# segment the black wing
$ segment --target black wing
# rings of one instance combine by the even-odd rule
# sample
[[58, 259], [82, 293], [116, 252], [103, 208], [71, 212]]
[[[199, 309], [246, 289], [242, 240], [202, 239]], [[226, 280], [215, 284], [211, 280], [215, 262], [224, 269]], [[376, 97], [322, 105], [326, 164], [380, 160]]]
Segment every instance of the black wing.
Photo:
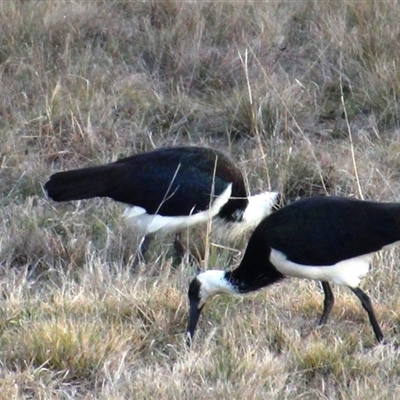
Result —
[[378, 203], [335, 197], [323, 197], [306, 199], [295, 202], [271, 215], [262, 222], [254, 233], [254, 240], [261, 242], [284, 253], [290, 261], [305, 265], [332, 265], [343, 260], [359, 256], [380, 250], [385, 246], [400, 240], [400, 205], [392, 203]]
[[232, 196], [241, 198], [229, 202], [225, 208], [230, 213], [247, 202], [245, 186], [240, 170], [236, 167], [231, 159], [224, 154], [213, 149], [201, 147], [173, 147], [159, 149], [154, 151], [131, 156], [110, 164], [57, 173], [52, 176], [45, 186], [49, 196], [57, 201], [65, 201], [96, 197], [109, 197], [120, 202], [145, 208], [148, 213], [169, 216], [186, 215], [206, 210], [213, 199], [212, 195], [218, 196], [232, 183]]

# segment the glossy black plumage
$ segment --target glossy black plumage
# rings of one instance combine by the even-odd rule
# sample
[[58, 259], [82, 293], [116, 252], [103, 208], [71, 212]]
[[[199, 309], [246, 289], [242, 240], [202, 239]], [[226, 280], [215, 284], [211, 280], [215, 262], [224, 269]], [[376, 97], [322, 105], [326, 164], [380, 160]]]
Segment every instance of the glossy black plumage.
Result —
[[299, 200], [278, 210], [263, 220], [254, 231], [250, 239], [242, 261], [238, 268], [229, 272], [231, 279], [240, 282], [243, 289], [252, 290], [257, 286], [262, 287], [278, 280], [283, 277], [269, 261], [271, 248], [278, 250], [285, 254], [288, 260], [302, 265], [317, 266], [329, 266], [345, 260], [375, 252], [390, 244], [400, 240], [400, 203], [379, 203], [339, 197], [316, 197]]
[[331, 265], [343, 260], [377, 251], [394, 242], [400, 240], [400, 203], [380, 203], [340, 197], [317, 197], [297, 201], [275, 213], [260, 223], [254, 235], [255, 239], [259, 236], [272, 247], [285, 253], [289, 260], [300, 264], [311, 265]]
[[232, 160], [223, 153], [210, 148], [196, 147], [171, 147], [156, 150], [131, 156], [109, 164], [62, 172], [57, 173], [51, 176], [45, 187], [49, 197], [56, 201], [64, 201], [77, 200], [98, 197], [108, 197], [123, 203], [142, 207], [150, 214], [156, 214], [166, 216], [188, 215], [208, 209], [213, 194], [218, 197], [232, 182], [232, 199], [224, 206], [220, 213], [221, 218], [232, 219], [235, 211], [245, 209], [247, 202], [247, 193], [241, 172], [235, 165]]
[[377, 340], [381, 343], [383, 336], [369, 297], [357, 286], [368, 271], [369, 263], [369, 255], [400, 240], [400, 203], [380, 203], [337, 197], [315, 197], [297, 201], [278, 210], [265, 218], [257, 227], [251, 236], [242, 260], [237, 268], [227, 272], [210, 270], [198, 275], [191, 283], [188, 294], [191, 306], [188, 328], [189, 339], [193, 336], [198, 318], [205, 301], [213, 295], [219, 293], [246, 293], [257, 290], [277, 282], [288, 276], [320, 280], [325, 295], [323, 312], [319, 324], [326, 324], [335, 300], [329, 283], [335, 283], [348, 286], [359, 299], [368, 316]]
[[[144, 236], [140, 245], [139, 253], [144, 254], [156, 232], [176, 233], [175, 247], [181, 259], [184, 253], [180, 238], [180, 231], [187, 227], [206, 222], [211, 218], [219, 218], [234, 237], [256, 226], [261, 219], [280, 205], [279, 193], [265, 192], [249, 198], [241, 171], [229, 157], [221, 152], [211, 148], [187, 146], [164, 148], [131, 156], [109, 164], [55, 173], [44, 186], [49, 197], [56, 201], [66, 201], [86, 199], [97, 197], [107, 197], [127, 205], [124, 215], [130, 224]], [[139, 261], [137, 257], [134, 266]]]

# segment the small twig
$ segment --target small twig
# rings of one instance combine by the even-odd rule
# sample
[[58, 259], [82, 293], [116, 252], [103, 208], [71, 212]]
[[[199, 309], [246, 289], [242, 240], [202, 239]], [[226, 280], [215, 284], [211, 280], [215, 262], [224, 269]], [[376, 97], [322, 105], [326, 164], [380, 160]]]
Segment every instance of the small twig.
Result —
[[[353, 166], [357, 184], [358, 191], [360, 199], [364, 200], [364, 198], [361, 186], [359, 177], [357, 164], [355, 156], [354, 145], [352, 133], [348, 118], [348, 116], [346, 106], [344, 101], [343, 84], [342, 79], [342, 75], [341, 71], [339, 75], [340, 85], [341, 99], [341, 103], [343, 107], [345, 119], [349, 137], [351, 154]], [[340, 72], [342, 69], [342, 53], [340, 53]]]
[[238, 54], [243, 66], [245, 75], [248, 92], [250, 108], [251, 112], [252, 123], [254, 131], [262, 157], [261, 157], [264, 163], [265, 171], [267, 180], [268, 190], [271, 190], [271, 182], [268, 167], [266, 160], [267, 158], [263, 148], [262, 143], [261, 136], [258, 127], [256, 114], [254, 109], [254, 105], [248, 70], [248, 50], [246, 47], [245, 53], [244, 60], [240, 52]]
[[[208, 218], [206, 232], [206, 236], [204, 260], [204, 269], [207, 269], [208, 265], [209, 258], [210, 252], [210, 236], [212, 225], [212, 217]], [[209, 205], [209, 209], [210, 211], [212, 205], [211, 204], [213, 200], [215, 192], [215, 181], [217, 166], [218, 160], [218, 156], [216, 155], [213, 174], [213, 178]]]

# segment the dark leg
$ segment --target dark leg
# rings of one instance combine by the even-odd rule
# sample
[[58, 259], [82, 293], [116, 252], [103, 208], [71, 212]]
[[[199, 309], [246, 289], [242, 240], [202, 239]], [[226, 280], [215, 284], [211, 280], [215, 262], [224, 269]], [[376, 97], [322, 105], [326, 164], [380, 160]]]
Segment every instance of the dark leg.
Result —
[[179, 261], [179, 263], [181, 262], [185, 254], [185, 249], [182, 243], [181, 238], [181, 232], [179, 232], [175, 234], [174, 243], [174, 249], [176, 256]]
[[376, 318], [372, 305], [371, 301], [368, 295], [365, 293], [359, 288], [351, 288], [351, 289], [360, 300], [364, 309], [367, 311], [370, 321], [377, 340], [379, 341], [377, 342], [382, 342], [383, 340], [383, 335], [379, 325]]
[[148, 249], [155, 235], [151, 233], [144, 236], [141, 241], [139, 248], [131, 265], [131, 270], [135, 270], [135, 269], [140, 261], [144, 261], [144, 255]]
[[328, 282], [322, 281], [321, 280], [322, 287], [325, 295], [323, 312], [318, 325], [322, 325], [326, 324], [331, 311], [334, 304], [334, 296], [330, 286]]
[[[186, 251], [186, 249], [182, 243], [181, 238], [181, 233], [179, 232], [175, 234], [174, 245], [174, 249], [176, 257], [173, 264], [175, 268], [176, 267], [179, 266], [182, 262], [184, 258]], [[188, 255], [188, 263], [190, 264], [194, 263], [199, 264], [200, 262], [201, 261], [197, 260], [195, 256], [190, 253]]]

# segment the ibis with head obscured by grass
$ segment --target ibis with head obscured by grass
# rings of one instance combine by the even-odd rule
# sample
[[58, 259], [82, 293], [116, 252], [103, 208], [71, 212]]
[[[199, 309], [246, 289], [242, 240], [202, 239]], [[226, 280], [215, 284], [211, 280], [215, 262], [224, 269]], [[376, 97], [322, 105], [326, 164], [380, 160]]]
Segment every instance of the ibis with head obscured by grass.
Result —
[[168, 147], [134, 155], [108, 164], [54, 173], [44, 187], [49, 197], [57, 202], [87, 199], [98, 197], [107, 197], [127, 205], [124, 215], [129, 224], [135, 228], [143, 237], [139, 253], [143, 256], [156, 232], [175, 233], [175, 247], [179, 252], [183, 251], [179, 239], [181, 231], [185, 228], [206, 222], [213, 218], [219, 221], [218, 226], [223, 228], [225, 235], [239, 236], [256, 226], [266, 216], [279, 206], [281, 196], [275, 192], [265, 192], [249, 197], [242, 173], [233, 160], [221, 151], [205, 147], [189, 146], [185, 147]]

